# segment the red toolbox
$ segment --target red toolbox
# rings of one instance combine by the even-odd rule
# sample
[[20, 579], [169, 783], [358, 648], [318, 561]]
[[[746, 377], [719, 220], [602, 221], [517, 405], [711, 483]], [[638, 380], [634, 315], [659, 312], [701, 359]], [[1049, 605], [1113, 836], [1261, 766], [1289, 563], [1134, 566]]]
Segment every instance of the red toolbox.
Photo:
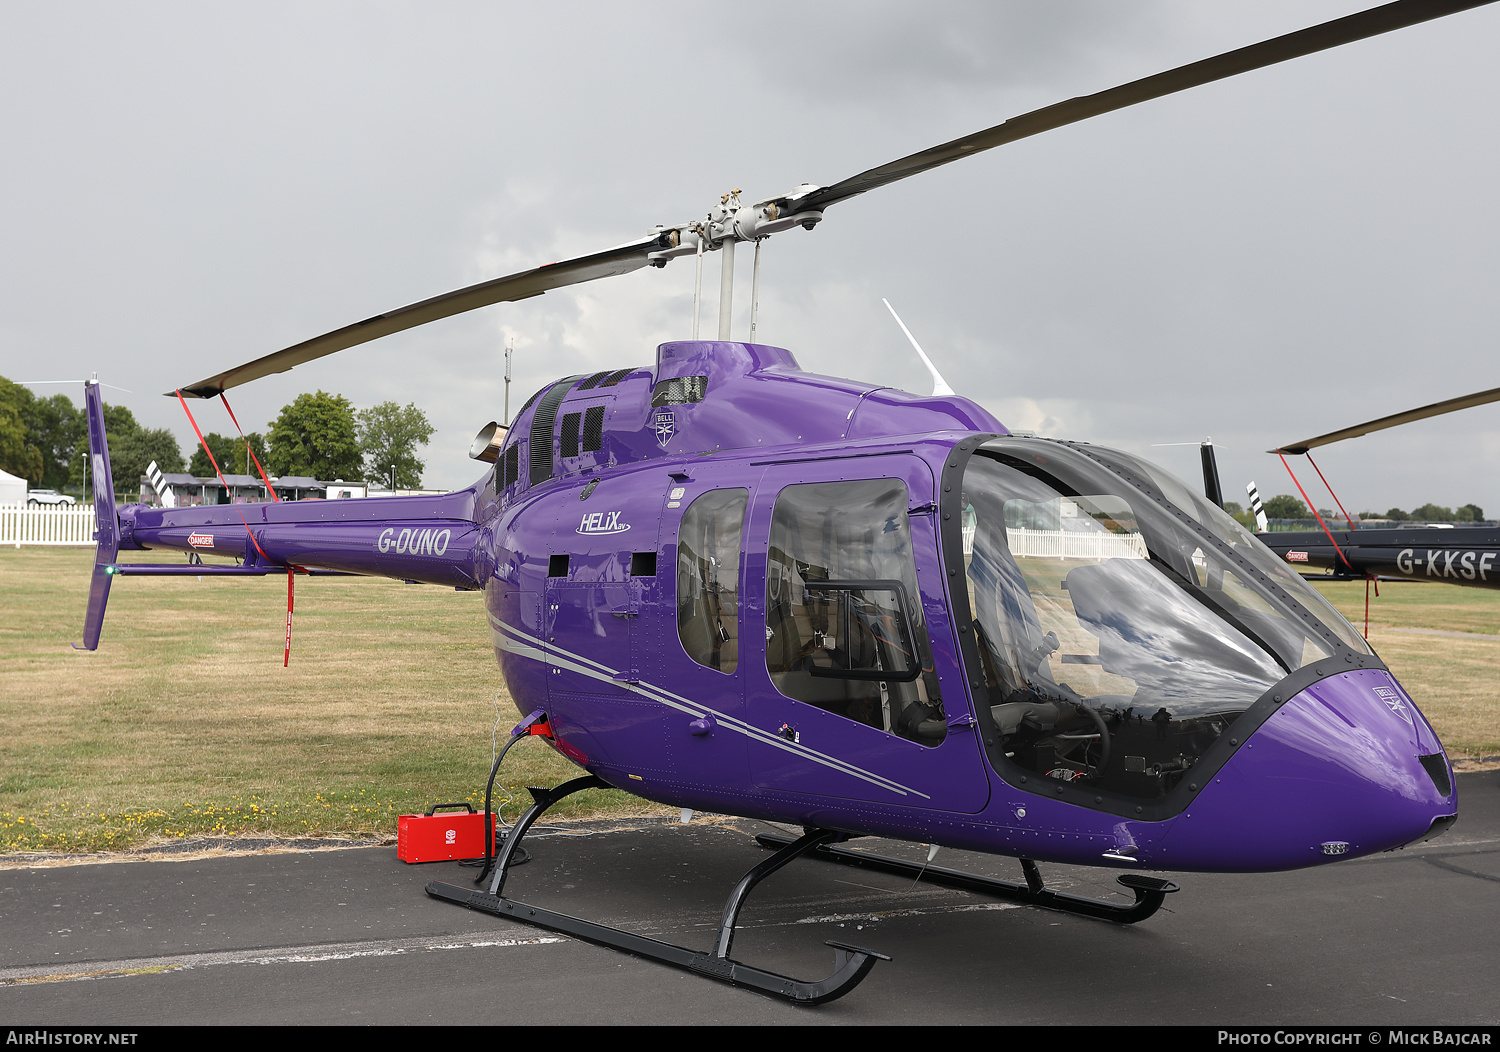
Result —
[[[484, 815], [466, 803], [436, 804], [423, 815], [401, 815], [398, 820], [398, 859], [407, 863], [416, 863], [482, 857], [485, 853]], [[465, 808], [466, 814], [436, 814], [445, 808]], [[498, 813], [492, 813], [492, 818], [498, 820]]]

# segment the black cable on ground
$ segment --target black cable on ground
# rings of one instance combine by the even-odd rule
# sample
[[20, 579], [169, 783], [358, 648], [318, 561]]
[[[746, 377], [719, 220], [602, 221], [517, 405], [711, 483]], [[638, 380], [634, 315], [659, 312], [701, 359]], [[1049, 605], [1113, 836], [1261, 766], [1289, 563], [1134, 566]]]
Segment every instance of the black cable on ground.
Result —
[[[495, 760], [487, 782], [484, 813], [485, 841], [485, 854], [482, 859], [465, 860], [463, 864], [472, 865], [483, 863], [481, 872], [472, 882], [477, 885], [484, 883], [495, 862], [494, 821], [491, 804], [493, 785], [502, 762], [511, 747], [527, 734], [516, 734], [506, 743]], [[510, 860], [510, 865], [518, 865], [530, 860], [529, 853], [523, 848], [519, 848]]]

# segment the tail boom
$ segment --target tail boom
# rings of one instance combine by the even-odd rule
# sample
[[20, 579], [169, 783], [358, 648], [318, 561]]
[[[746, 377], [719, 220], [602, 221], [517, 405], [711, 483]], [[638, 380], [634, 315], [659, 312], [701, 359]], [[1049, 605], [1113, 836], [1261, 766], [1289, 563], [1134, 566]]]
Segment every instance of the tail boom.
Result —
[[[474, 519], [475, 490], [440, 495], [332, 501], [311, 501], [159, 508], [138, 504], [116, 507], [99, 385], [92, 380], [85, 387], [85, 405], [97, 527], [97, 547], [85, 621], [82, 649], [97, 650], [112, 580], [120, 575], [262, 576], [291, 568], [312, 573], [357, 574], [444, 585], [466, 590], [479, 588], [475, 565], [481, 531]], [[193, 562], [159, 563], [119, 562], [118, 552], [162, 549], [237, 557], [239, 565]]]
[[[233, 556], [243, 560], [242, 572], [259, 573], [291, 566], [447, 585], [458, 588], [478, 588], [473, 562], [480, 529], [465, 513], [472, 505], [472, 493], [464, 492], [432, 497], [375, 498], [355, 501], [225, 505], [172, 509], [155, 509], [137, 505], [121, 509], [121, 548], [160, 549]], [[120, 572], [132, 573], [131, 564], [120, 564]], [[169, 570], [184, 572], [179, 564]]]

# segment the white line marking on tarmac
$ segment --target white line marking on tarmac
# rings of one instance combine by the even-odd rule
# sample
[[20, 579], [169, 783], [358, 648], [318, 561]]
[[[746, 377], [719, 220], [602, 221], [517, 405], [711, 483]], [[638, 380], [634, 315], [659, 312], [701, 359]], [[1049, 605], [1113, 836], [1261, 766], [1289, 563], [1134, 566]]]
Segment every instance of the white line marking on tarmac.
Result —
[[513, 938], [496, 938], [493, 932], [475, 932], [462, 935], [422, 936], [364, 942], [351, 942], [237, 951], [221, 951], [104, 961], [84, 961], [61, 967], [56, 963], [0, 969], [0, 987], [52, 982], [119, 977], [130, 975], [159, 974], [193, 968], [229, 964], [309, 963], [442, 950], [519, 947], [568, 942], [568, 938], [557, 935], [542, 935]]
[[[864, 922], [873, 922], [899, 917], [933, 915], [937, 914], [1016, 909], [1023, 908], [1024, 903], [988, 902], [975, 904], [913, 908], [807, 917], [789, 923], [801, 924]], [[782, 926], [770, 924], [761, 924], [756, 927]]]

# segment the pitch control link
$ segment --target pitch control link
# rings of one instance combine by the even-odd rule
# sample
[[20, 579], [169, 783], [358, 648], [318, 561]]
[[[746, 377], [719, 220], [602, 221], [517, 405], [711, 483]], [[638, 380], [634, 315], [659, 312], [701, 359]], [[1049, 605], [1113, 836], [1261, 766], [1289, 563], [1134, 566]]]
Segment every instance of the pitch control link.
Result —
[[739, 914], [750, 892], [761, 881], [800, 856], [821, 847], [839, 835], [825, 830], [811, 829], [795, 841], [788, 839], [774, 854], [754, 867], [738, 882], [727, 900], [714, 949], [707, 954], [506, 898], [501, 894], [512, 856], [527, 831], [548, 807], [575, 791], [607, 785], [593, 776], [575, 779], [552, 790], [531, 789], [534, 802], [507, 836], [488, 892], [435, 881], [428, 884], [425, 892], [431, 897], [606, 946], [736, 986], [745, 986], [801, 1005], [819, 1005], [839, 998], [859, 984], [879, 960], [891, 960], [887, 955], [839, 942], [828, 941], [835, 953], [833, 973], [821, 981], [807, 982], [746, 965], [729, 957]]
[[[820, 843], [811, 853], [815, 858], [899, 875], [942, 886], [974, 892], [992, 897], [1118, 923], [1135, 923], [1151, 916], [1162, 906], [1166, 895], [1181, 890], [1175, 882], [1133, 873], [1119, 875], [1117, 882], [1134, 893], [1135, 903], [1127, 905], [1060, 892], [1046, 888], [1036, 864], [1031, 859], [1020, 859], [1026, 879], [1026, 885], [978, 875]], [[792, 843], [789, 837], [775, 834], [760, 834], [756, 839], [763, 847], [776, 848]]]

